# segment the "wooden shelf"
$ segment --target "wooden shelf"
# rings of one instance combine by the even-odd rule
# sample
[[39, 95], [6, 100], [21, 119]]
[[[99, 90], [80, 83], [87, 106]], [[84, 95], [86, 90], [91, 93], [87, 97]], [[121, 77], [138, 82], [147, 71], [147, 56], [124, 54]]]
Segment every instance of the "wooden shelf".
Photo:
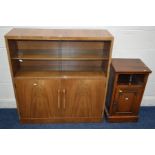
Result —
[[12, 59], [19, 60], [19, 59], [26, 60], [108, 60], [108, 57], [106, 51], [105, 53], [100, 50], [83, 50], [75, 52], [77, 50], [66, 51], [66, 49], [64, 53], [62, 53], [57, 50], [50, 50], [46, 49], [48, 50], [22, 50], [18, 51], [18, 54], [12, 57]]
[[59, 61], [64, 60], [80, 60], [78, 61], [83, 60], [108, 60], [108, 58], [100, 57], [89, 56], [85, 57], [81, 56], [77, 57], [59, 57], [47, 55], [27, 55], [23, 56], [18, 56], [11, 58], [14, 60], [21, 60], [19, 59], [26, 60], [59, 60], [57, 61], [61, 60]]
[[45, 71], [52, 72], [54, 71], [65, 72], [63, 71], [68, 72], [66, 71], [71, 72], [75, 72], [73, 71], [77, 72], [80, 71], [78, 72], [83, 72], [87, 73], [88, 72], [92, 72], [92, 74], [95, 72], [101, 72], [105, 71], [101, 68], [92, 66], [82, 66], [66, 65], [63, 66], [59, 65], [55, 65], [51, 66], [26, 66], [22, 67], [19, 69], [18, 69], [17, 73], [21, 71], [24, 72], [39, 72], [37, 71], [45, 72], [43, 71], [47, 72]]
[[144, 84], [117, 84], [118, 86], [123, 87], [132, 87], [130, 88], [135, 87], [133, 88], [138, 87], [143, 87]]
[[29, 71], [21, 70], [17, 72], [15, 76], [15, 79], [20, 78], [80, 78], [78, 77], [85, 78], [83, 77], [88, 78], [88, 77], [91, 78], [105, 78], [106, 76], [104, 72], [84, 72], [80, 71], [82, 72], [77, 71], [79, 72], [73, 71], [47, 71], [48, 70], [44, 71]]

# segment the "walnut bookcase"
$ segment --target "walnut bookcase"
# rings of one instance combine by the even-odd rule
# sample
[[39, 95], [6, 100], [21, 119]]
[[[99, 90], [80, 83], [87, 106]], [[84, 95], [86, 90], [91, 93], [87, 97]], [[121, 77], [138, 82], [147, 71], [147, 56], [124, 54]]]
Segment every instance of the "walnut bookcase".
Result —
[[39, 123], [62, 122], [94, 122], [101, 121], [104, 113], [105, 97], [107, 86], [109, 69], [111, 58], [111, 54], [113, 42], [113, 37], [107, 30], [87, 30], [65, 29], [67, 30], [59, 29], [13, 29], [5, 35], [6, 42], [13, 84], [16, 98], [20, 121], [24, 123]]

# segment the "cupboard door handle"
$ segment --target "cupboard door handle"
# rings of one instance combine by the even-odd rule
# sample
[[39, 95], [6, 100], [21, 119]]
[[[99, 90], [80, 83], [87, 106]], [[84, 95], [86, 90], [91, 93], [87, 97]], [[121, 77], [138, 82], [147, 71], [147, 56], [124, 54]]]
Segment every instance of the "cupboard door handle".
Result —
[[119, 93], [122, 93], [124, 91], [120, 90], [119, 89]]
[[21, 59], [19, 59], [19, 62], [23, 62], [23, 60]]
[[37, 83], [33, 83], [34, 87], [35, 86], [39, 85]]
[[60, 89], [58, 89], [58, 109], [60, 109]]
[[66, 93], [66, 91], [67, 90], [63, 89], [63, 107], [65, 110], [66, 106], [66, 95], [65, 97]]
[[125, 100], [128, 100], [130, 98], [126, 97]]

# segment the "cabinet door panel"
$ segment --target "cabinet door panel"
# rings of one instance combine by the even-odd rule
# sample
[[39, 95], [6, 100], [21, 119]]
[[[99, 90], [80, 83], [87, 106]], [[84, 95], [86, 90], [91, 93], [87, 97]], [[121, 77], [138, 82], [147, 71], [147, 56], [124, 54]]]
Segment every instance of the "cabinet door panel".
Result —
[[16, 81], [16, 87], [17, 97], [20, 114], [21, 117], [26, 118], [49, 118], [58, 115], [58, 94], [57, 94], [59, 87], [59, 80], [45, 80], [27, 79], [19, 79], [17, 80]]
[[62, 88], [63, 93], [62, 98], [62, 102], [64, 109], [64, 116], [67, 117], [101, 117], [102, 115], [104, 103], [102, 102], [104, 102], [105, 82], [104, 80], [94, 80], [76, 79], [66, 79], [68, 80], [63, 80], [62, 85], [63, 90]]
[[137, 110], [139, 106], [141, 97], [140, 98], [142, 91], [142, 89], [138, 88], [124, 88], [118, 87], [116, 91], [115, 98], [113, 105], [113, 109], [112, 109], [114, 114], [121, 115], [122, 113], [122, 115], [126, 114], [129, 115], [135, 115], [137, 112]]

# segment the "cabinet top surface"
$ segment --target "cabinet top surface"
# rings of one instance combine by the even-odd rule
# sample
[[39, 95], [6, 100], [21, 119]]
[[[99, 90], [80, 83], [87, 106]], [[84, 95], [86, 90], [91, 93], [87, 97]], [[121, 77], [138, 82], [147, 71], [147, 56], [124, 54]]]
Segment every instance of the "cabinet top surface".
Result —
[[9, 39], [16, 39], [33, 40], [97, 40], [101, 41], [108, 40], [113, 40], [113, 36], [106, 30], [84, 29], [28, 29], [18, 28], [14, 28], [5, 35], [6, 38]]
[[122, 72], [126, 73], [130, 72], [129, 73], [131, 72], [136, 73], [146, 73], [144, 72], [149, 73], [153, 72], [139, 59], [123, 59], [116, 58], [112, 59], [112, 65], [115, 71], [115, 72], [119, 72], [123, 73]]

